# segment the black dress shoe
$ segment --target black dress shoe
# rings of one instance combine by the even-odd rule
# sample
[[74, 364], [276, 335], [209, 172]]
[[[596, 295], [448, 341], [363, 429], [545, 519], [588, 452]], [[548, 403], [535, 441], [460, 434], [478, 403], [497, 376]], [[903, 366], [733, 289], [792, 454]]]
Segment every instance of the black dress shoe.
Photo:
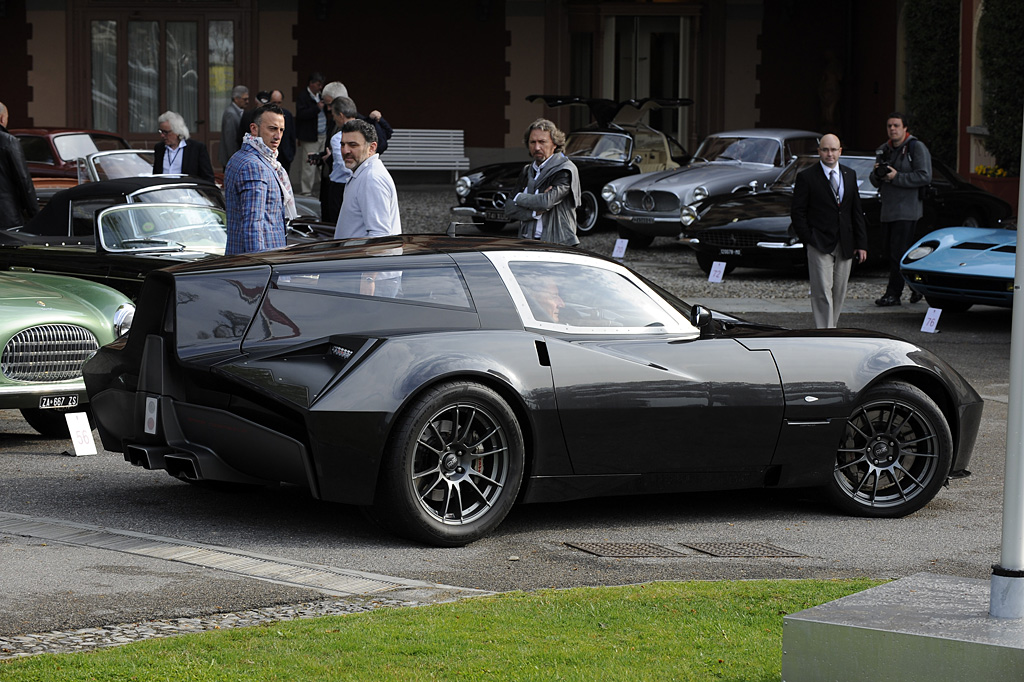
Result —
[[912, 291], [909, 298], [909, 302], [912, 304], [921, 301], [923, 298], [922, 294], [915, 291]]
[[885, 295], [880, 298], [875, 300], [875, 306], [885, 307], [896, 306], [901, 304], [900, 298], [890, 295]]

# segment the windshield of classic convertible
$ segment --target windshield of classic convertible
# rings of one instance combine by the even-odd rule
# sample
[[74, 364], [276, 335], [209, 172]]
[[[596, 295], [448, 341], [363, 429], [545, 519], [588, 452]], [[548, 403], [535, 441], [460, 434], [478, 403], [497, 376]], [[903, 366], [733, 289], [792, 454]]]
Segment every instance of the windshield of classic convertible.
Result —
[[119, 252], [144, 250], [153, 251], [200, 251], [223, 256], [226, 245], [226, 215], [223, 210], [207, 206], [178, 204], [125, 204], [109, 208], [99, 213], [97, 233], [103, 248], [108, 251]]
[[485, 252], [501, 275], [527, 326], [578, 334], [666, 334], [696, 336], [698, 332], [681, 313], [629, 271], [615, 264], [588, 257], [569, 254], [550, 254]]

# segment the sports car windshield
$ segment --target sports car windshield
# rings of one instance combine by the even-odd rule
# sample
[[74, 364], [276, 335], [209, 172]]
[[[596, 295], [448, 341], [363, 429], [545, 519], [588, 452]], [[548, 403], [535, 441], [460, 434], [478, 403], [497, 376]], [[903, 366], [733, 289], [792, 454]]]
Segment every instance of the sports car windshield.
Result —
[[222, 209], [205, 206], [174, 204], [126, 204], [109, 208], [101, 213], [98, 220], [98, 232], [103, 249], [113, 252], [160, 251], [199, 251], [223, 256], [226, 245], [226, 214]]
[[[873, 157], [853, 156], [844, 156], [839, 159], [841, 164], [850, 168], [856, 172], [859, 189], [862, 195], [875, 193], [878, 191], [868, 181], [868, 177], [873, 169], [874, 163]], [[773, 189], [791, 189], [795, 183], [797, 174], [805, 169], [819, 163], [819, 156], [801, 156], [792, 162], [773, 184]]]
[[553, 256], [523, 253], [508, 254], [487, 252], [487, 256], [502, 275], [526, 326], [574, 334], [612, 334], [647, 335], [651, 334], [696, 335], [696, 330], [675, 308], [628, 271], [613, 264], [567, 255]]
[[772, 138], [738, 137], [723, 137], [713, 136], [704, 140], [695, 155], [696, 159], [701, 159], [712, 162], [723, 162], [734, 161], [772, 165], [781, 165], [781, 148], [779, 142]]
[[565, 149], [566, 156], [573, 158], [591, 158], [619, 162], [625, 162], [629, 157], [631, 142], [630, 137], [626, 135], [592, 132], [576, 133], [569, 134]]

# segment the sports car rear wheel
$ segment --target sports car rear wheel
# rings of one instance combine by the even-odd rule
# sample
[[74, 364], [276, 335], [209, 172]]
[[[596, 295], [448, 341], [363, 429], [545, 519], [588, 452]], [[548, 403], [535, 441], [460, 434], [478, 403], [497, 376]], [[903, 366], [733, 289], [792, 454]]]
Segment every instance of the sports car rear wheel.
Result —
[[520, 488], [524, 467], [524, 448], [522, 435], [515, 414], [503, 399], [488, 387], [472, 382], [450, 382], [431, 389], [410, 406], [399, 418], [387, 451], [376, 500], [369, 512], [372, 518], [395, 534], [437, 546], [461, 546], [485, 536], [502, 521], [512, 507]]
[[946, 419], [935, 403], [917, 387], [901, 382], [891, 382], [871, 389], [850, 416], [838, 449], [832, 480], [827, 487], [830, 497], [840, 508], [853, 515], [873, 517], [901, 517], [919, 510], [929, 502], [947, 480], [952, 458], [952, 439]]

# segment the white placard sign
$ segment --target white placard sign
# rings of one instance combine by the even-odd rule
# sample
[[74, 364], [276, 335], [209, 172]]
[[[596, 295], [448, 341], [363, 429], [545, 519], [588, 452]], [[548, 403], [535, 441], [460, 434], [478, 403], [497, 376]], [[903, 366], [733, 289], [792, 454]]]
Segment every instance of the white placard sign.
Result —
[[708, 277], [708, 282], [713, 283], [719, 283], [723, 281], [723, 277], [726, 265], [726, 263], [721, 261], [714, 261]]
[[96, 455], [98, 451], [93, 437], [92, 430], [87, 414], [83, 412], [76, 412], [74, 413], [67, 413], [65, 417], [73, 444], [75, 456]]
[[942, 311], [941, 309], [929, 307], [924, 320], [921, 330], [922, 332], [931, 333], [937, 333], [937, 324]]
[[628, 239], [620, 238], [616, 240], [615, 245], [613, 249], [612, 256], [615, 259], [622, 260], [624, 256], [626, 249], [628, 245]]

